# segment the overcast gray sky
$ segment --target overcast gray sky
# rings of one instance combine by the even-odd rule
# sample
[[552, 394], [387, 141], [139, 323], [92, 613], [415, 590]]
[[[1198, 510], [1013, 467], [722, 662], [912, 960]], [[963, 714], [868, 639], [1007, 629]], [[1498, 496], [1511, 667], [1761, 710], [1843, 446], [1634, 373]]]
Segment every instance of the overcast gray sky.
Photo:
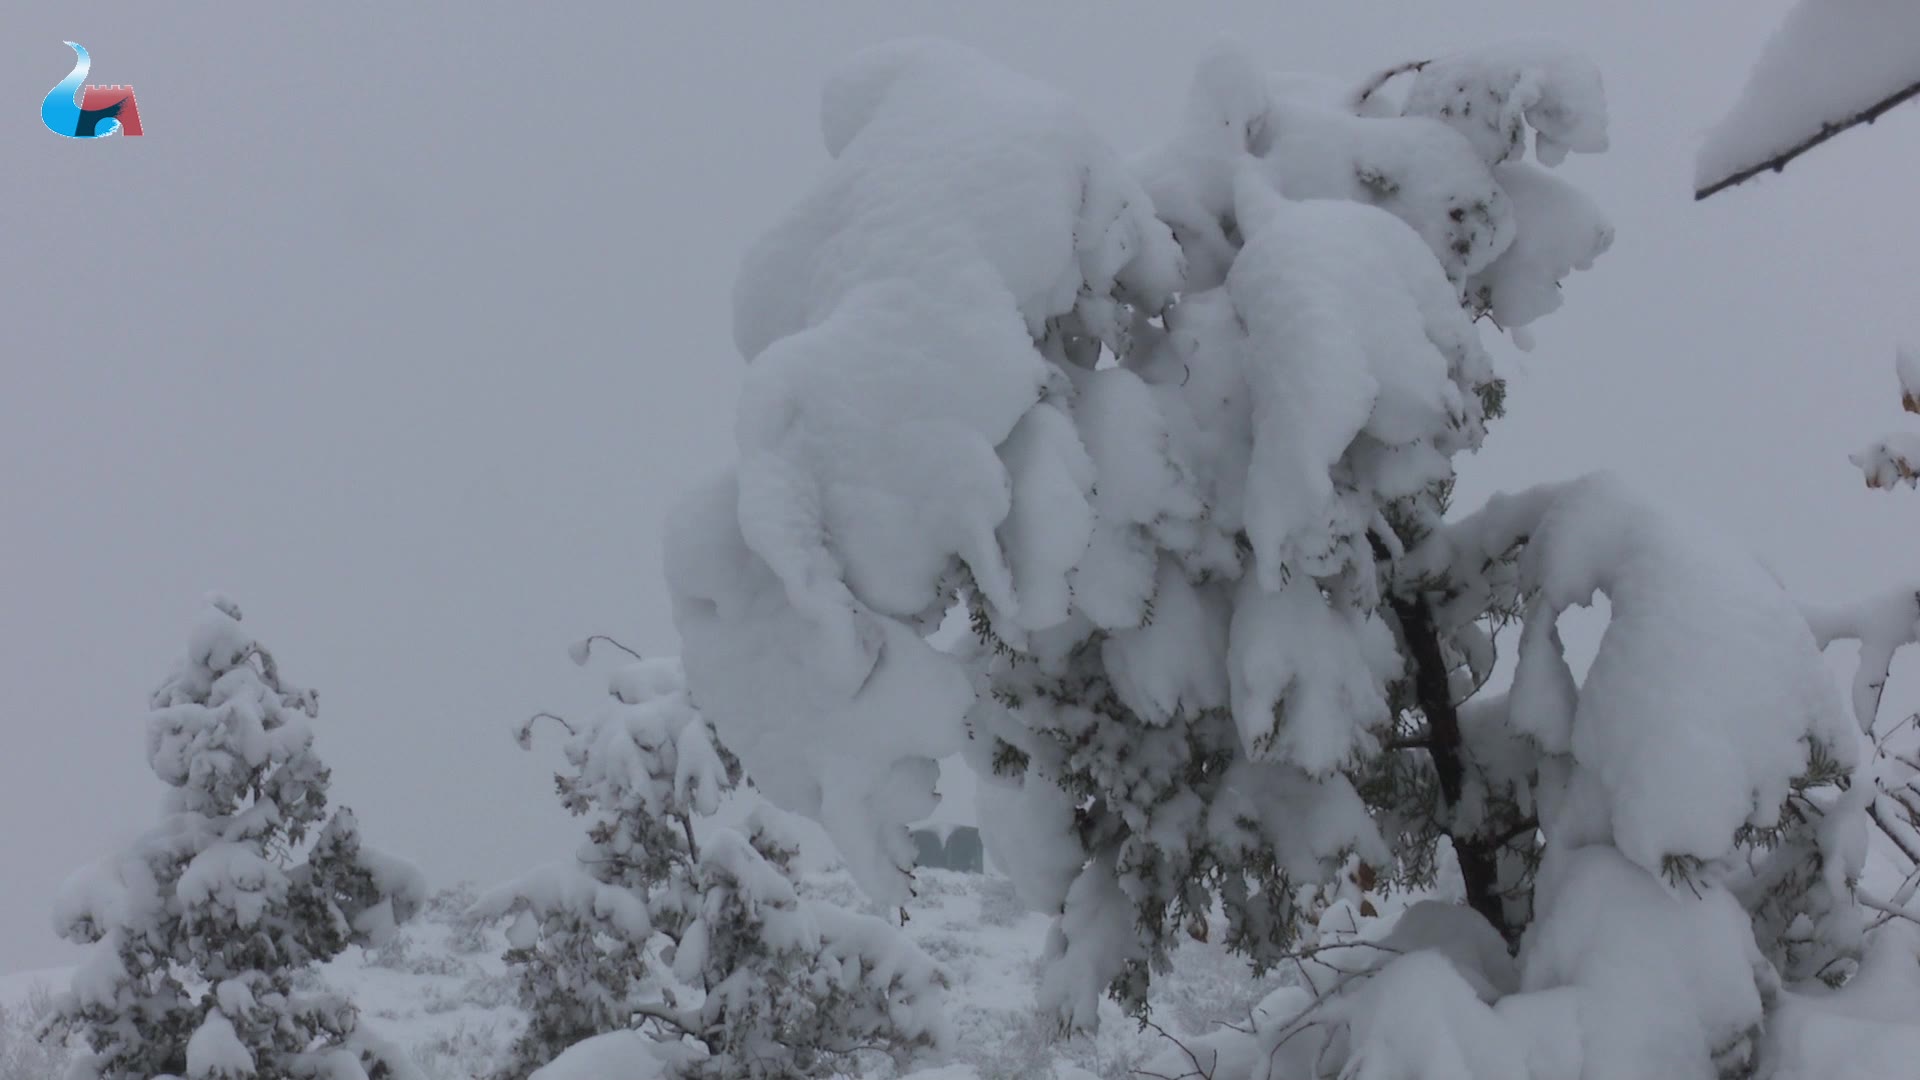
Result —
[[[210, 589], [231, 593], [293, 680], [321, 690], [319, 746], [372, 842], [417, 860], [435, 881], [495, 880], [569, 850], [577, 833], [550, 796], [554, 756], [515, 750], [506, 729], [534, 709], [587, 707], [600, 689], [565, 660], [567, 641], [600, 630], [653, 653], [674, 651], [657, 536], [674, 494], [731, 453], [731, 407], [742, 369], [728, 332], [729, 284], [744, 248], [823, 167], [815, 108], [822, 75], [852, 49], [904, 33], [952, 36], [1065, 90], [1123, 152], [1142, 150], [1170, 130], [1195, 60], [1215, 38], [1238, 40], [1271, 66], [1357, 78], [1382, 65], [1498, 37], [1545, 31], [1586, 48], [1603, 68], [1612, 105], [1614, 152], [1565, 167], [1613, 214], [1620, 239], [1596, 270], [1569, 281], [1567, 308], [1539, 325], [1539, 350], [1513, 363], [1511, 414], [1468, 468], [1462, 498], [1605, 466], [1742, 534], [1802, 596], [1849, 595], [1918, 576], [1920, 498], [1868, 494], [1845, 454], [1899, 423], [1890, 346], [1910, 334], [1920, 269], [1920, 107], [1910, 107], [1795, 164], [1787, 174], [1695, 206], [1688, 197], [1693, 144], [1729, 100], [1786, 0], [1486, 0], [1319, 3], [969, 2], [154, 4], [12, 4], [0, 40], [0, 276], [0, 815], [0, 972], [66, 963], [75, 953], [52, 937], [46, 912], [61, 879], [152, 823], [161, 788], [143, 764], [144, 704]], [[92, 51], [92, 82], [134, 84], [147, 134], [95, 143], [60, 140], [40, 127], [38, 101], [72, 66], [66, 39]]]

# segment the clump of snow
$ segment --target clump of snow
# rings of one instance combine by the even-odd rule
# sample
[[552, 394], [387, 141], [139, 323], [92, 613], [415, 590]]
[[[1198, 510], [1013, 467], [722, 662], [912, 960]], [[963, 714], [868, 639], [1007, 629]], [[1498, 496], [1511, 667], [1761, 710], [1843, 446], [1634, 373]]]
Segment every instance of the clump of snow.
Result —
[[189, 1080], [237, 1080], [255, 1075], [254, 1057], [240, 1041], [233, 1026], [219, 1008], [210, 1011], [188, 1042], [186, 1047], [187, 1073]]
[[[1710, 861], [1727, 857], [1741, 826], [1773, 826], [1793, 779], [1806, 771], [1814, 746], [1843, 762], [1854, 760], [1856, 741], [1838, 708], [1817, 644], [1797, 606], [1759, 562], [1740, 555], [1736, 545], [1652, 508], [1607, 476], [1594, 476], [1515, 500], [1499, 500], [1447, 530], [1417, 560], [1480, 558], [1525, 537], [1520, 587], [1531, 596], [1509, 706], [1514, 724], [1551, 752], [1570, 754], [1577, 765], [1551, 824], [1567, 840], [1609, 840], [1641, 867], [1661, 874], [1674, 856]], [[1608, 597], [1612, 617], [1584, 681], [1575, 690], [1552, 626], [1568, 606], [1589, 604], [1597, 592]]]
[[1581, 1076], [1593, 1080], [1632, 1080], [1653, 1075], [1709, 1079], [1750, 1064], [1763, 1017], [1756, 971], [1759, 963], [1745, 911], [1725, 890], [1709, 885], [1676, 892], [1605, 845], [1566, 852], [1543, 870], [1538, 899], [1545, 914], [1529, 932], [1524, 954], [1521, 997], [1506, 1011], [1529, 1022], [1515, 1032], [1524, 1040], [1551, 1036], [1565, 1024], [1543, 1024], [1537, 1010], [1548, 1007], [1525, 999], [1562, 987], [1576, 987], [1574, 996], [1553, 998], [1553, 1006], [1574, 1011], [1572, 1025], [1580, 1034]]
[[1488, 313], [1501, 325], [1519, 328], [1557, 310], [1563, 300], [1559, 282], [1573, 271], [1589, 269], [1595, 259], [1611, 247], [1615, 230], [1590, 198], [1573, 186], [1527, 163], [1513, 162], [1495, 166], [1495, 176], [1510, 205], [1516, 225], [1513, 243], [1471, 281], [1469, 291], [1485, 290]]
[[1600, 74], [1587, 57], [1553, 41], [1521, 41], [1435, 59], [1416, 73], [1405, 103], [1405, 114], [1436, 118], [1467, 137], [1488, 165], [1516, 160], [1525, 154], [1527, 127], [1534, 129], [1534, 156], [1545, 166], [1559, 165], [1569, 152], [1595, 153], [1607, 150], [1607, 112]]
[[1233, 679], [1234, 713], [1249, 759], [1289, 763], [1316, 777], [1325, 776], [1378, 750], [1376, 735], [1391, 719], [1384, 684], [1401, 673], [1390, 629], [1377, 617], [1346, 605], [1330, 604], [1304, 575], [1276, 592], [1263, 591], [1251, 580], [1245, 583], [1232, 620], [1229, 666]]
[[1470, 1080], [1532, 1080], [1525, 1055], [1500, 1017], [1482, 1001], [1453, 965], [1433, 952], [1414, 952], [1383, 967], [1333, 1013], [1347, 1022], [1350, 1047], [1343, 1075], [1358, 1080], [1396, 1080], [1401, 1077]]
[[[1873, 444], [1850, 456], [1851, 462], [1860, 469], [1869, 488], [1892, 488], [1902, 483], [1912, 487], [1920, 483], [1920, 436], [1912, 432], [1897, 432], [1884, 436]], [[1896, 352], [1896, 373], [1900, 381], [1902, 406], [1906, 411], [1920, 413], [1920, 350], [1902, 346]]]
[[574, 1045], [549, 1064], [534, 1071], [528, 1080], [671, 1080], [676, 1068], [702, 1059], [698, 1048], [690, 1044], [661, 1043], [638, 1031], [617, 1031], [587, 1039]]
[[1909, 924], [1894, 920], [1877, 932], [1857, 974], [1836, 992], [1784, 993], [1785, 1000], [1773, 1014], [1765, 1038], [1779, 1080], [1877, 1080], [1907, 1072], [1920, 1057], [1920, 959], [1920, 938]]
[[1098, 992], [1121, 974], [1128, 964], [1144, 960], [1144, 950], [1135, 930], [1132, 905], [1117, 883], [1113, 864], [1096, 860], [1075, 879], [1065, 898], [1061, 916], [1047, 938], [1047, 966], [1040, 990], [1040, 1007], [1061, 1018], [1062, 1025], [1069, 1031], [1086, 1032], [1099, 1024]]
[[1455, 446], [1458, 433], [1469, 430], [1469, 405], [1450, 376], [1456, 369], [1480, 370], [1485, 356], [1453, 292], [1413, 233], [1387, 213], [1345, 202], [1282, 200], [1249, 172], [1235, 186], [1237, 211], [1248, 240], [1225, 285], [1245, 326], [1246, 381], [1252, 393], [1254, 433], [1244, 512], [1261, 588], [1274, 591], [1292, 574], [1328, 577], [1357, 554], [1358, 538], [1373, 522], [1353, 494], [1336, 495], [1331, 471], [1363, 433], [1386, 450], [1360, 482], [1387, 498], [1410, 494], [1447, 475], [1449, 461], [1432, 445]]
[[[906, 41], [856, 56], [827, 89], [824, 129], [836, 162], [827, 179], [753, 249], [736, 287], [736, 341], [752, 362], [737, 421], [739, 471], [682, 514], [669, 557], [688, 674], [714, 724], [777, 804], [823, 820], [854, 871], [879, 897], [900, 900], [912, 852], [903, 828], [930, 808], [932, 762], [959, 749], [970, 692], [961, 673], [921, 641], [911, 625], [943, 605], [940, 589], [962, 565], [986, 599], [1017, 619], [1016, 575], [998, 533], [1014, 508], [998, 447], [1051, 387], [1061, 386], [1032, 343], [1056, 319], [1114, 341], [1126, 332], [1115, 293], [1161, 305], [1179, 281], [1179, 253], [1144, 192], [1080, 117], [1055, 94], [954, 45]], [[1015, 535], [1019, 550], [1056, 569], [1065, 557], [1050, 536]], [[1040, 611], [1059, 612], [1060, 587], [1023, 570]], [[1074, 473], [1074, 447], [1036, 430], [1042, 449]], [[728, 674], [752, 657], [767, 677], [745, 681]]]
[[1052, 912], [1060, 910], [1086, 859], [1074, 832], [1074, 802], [1069, 794], [1047, 778], [1034, 775], [1012, 782], [983, 771], [978, 775], [980, 828], [984, 843], [998, 865], [1006, 871], [1022, 901], [1033, 911]]
[[1903, 345], [1896, 348], [1896, 373], [1901, 387], [1903, 408], [1909, 412], [1920, 412], [1920, 348]]
[[1843, 639], [1859, 640], [1861, 647], [1852, 700], [1856, 722], [1863, 733], [1871, 733], [1895, 653], [1906, 645], [1920, 640], [1920, 589], [1901, 589], [1847, 604], [1808, 607], [1805, 612], [1811, 632], [1822, 647]]
[[1324, 877], [1329, 864], [1337, 864], [1351, 851], [1371, 862], [1385, 864], [1392, 859], [1374, 824], [1367, 818], [1365, 805], [1347, 778], [1338, 774], [1317, 780], [1290, 766], [1241, 761], [1228, 770], [1206, 824], [1211, 840], [1226, 850], [1260, 854], [1272, 859], [1286, 876], [1307, 882]]

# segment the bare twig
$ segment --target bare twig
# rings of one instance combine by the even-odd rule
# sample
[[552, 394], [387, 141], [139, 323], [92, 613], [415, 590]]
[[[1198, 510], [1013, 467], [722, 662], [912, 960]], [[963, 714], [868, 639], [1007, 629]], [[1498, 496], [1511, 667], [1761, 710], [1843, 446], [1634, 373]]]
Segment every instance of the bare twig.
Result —
[[[1269, 1053], [1266, 1069], [1270, 1079], [1279, 1052], [1290, 1040], [1309, 1028], [1317, 1025], [1320, 1021], [1310, 1019], [1319, 1008], [1340, 995], [1350, 983], [1360, 978], [1371, 976], [1377, 972], [1378, 968], [1366, 968], [1345, 973], [1323, 993], [1316, 991], [1309, 984], [1308, 989], [1315, 993], [1314, 1000], [1298, 1011], [1278, 1028], [1284, 1033], [1277, 1041]], [[1327, 1048], [1323, 1044], [1321, 1053]]]
[[679, 1033], [699, 1038], [700, 1034], [698, 1026], [679, 1014], [660, 1006], [645, 1004], [637, 1004], [630, 1007], [633, 1015], [658, 1021], [669, 1026]]
[[1890, 841], [1913, 863], [1920, 864], [1920, 852], [1910, 840], [1894, 829], [1880, 809], [1879, 800], [1875, 799], [1868, 804], [1867, 812], [1871, 820]]
[[1399, 76], [1420, 71], [1429, 64], [1431, 60], [1419, 60], [1406, 62], [1381, 71], [1370, 80], [1355, 94], [1352, 104], [1353, 111], [1358, 112], [1366, 105], [1370, 98]]
[[[1888, 902], [1889, 907], [1904, 912], [1916, 893], [1920, 888], [1920, 866], [1908, 874]], [[1869, 925], [1869, 929], [1876, 928], [1896, 916], [1884, 909], [1875, 909], [1882, 910], [1883, 914]]]
[[1920, 926], [1920, 916], [1886, 902], [1872, 897], [1863, 891], [1856, 891], [1856, 900], [1863, 906], [1881, 912], [1890, 918], [1901, 918]]
[[534, 714], [515, 731], [516, 742], [524, 749], [530, 748], [532, 728], [539, 720], [548, 719], [560, 725], [570, 735], [578, 734], [576, 730], [565, 718], [552, 713], [543, 711]]
[[604, 642], [629, 654], [637, 660], [644, 660], [645, 658], [642, 654], [607, 635], [601, 634], [593, 634], [584, 639], [580, 644], [583, 650], [589, 653], [594, 642]]
[[1887, 742], [1895, 735], [1910, 729], [1920, 728], [1920, 712], [1909, 715], [1899, 722], [1888, 726], [1888, 730], [1875, 741], [1875, 752], [1883, 752]]
[[1779, 173], [1794, 159], [1821, 144], [1856, 126], [1872, 123], [1887, 112], [1908, 100], [1920, 95], [1920, 82], [1916, 82], [1875, 103], [1866, 109], [1841, 120], [1824, 124], [1819, 131], [1776, 155], [1742, 169], [1696, 190], [1696, 202], [1769, 171]]
[[1137, 1074], [1154, 1077], [1158, 1080], [1186, 1080], [1195, 1076], [1203, 1080], [1213, 1080], [1213, 1070], [1203, 1065], [1196, 1054], [1187, 1044], [1168, 1032], [1159, 1024], [1149, 1019], [1142, 1021], [1143, 1026], [1152, 1030], [1160, 1036], [1178, 1047], [1192, 1065], [1192, 1070], [1177, 1077], [1166, 1077], [1162, 1074], [1138, 1069], [1130, 1070]]

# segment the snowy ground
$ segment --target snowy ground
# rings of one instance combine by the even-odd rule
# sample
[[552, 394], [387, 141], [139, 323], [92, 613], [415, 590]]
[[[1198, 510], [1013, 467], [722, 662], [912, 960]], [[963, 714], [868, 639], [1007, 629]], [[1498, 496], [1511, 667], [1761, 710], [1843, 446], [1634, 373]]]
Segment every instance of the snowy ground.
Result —
[[[1043, 951], [1048, 919], [1023, 909], [1005, 878], [921, 869], [918, 896], [909, 906], [906, 932], [946, 970], [952, 984], [948, 999], [955, 1032], [955, 1061], [973, 1065], [983, 1080], [1086, 1080], [1086, 1075], [1123, 1078], [1168, 1045], [1162, 1035], [1138, 1027], [1110, 1002], [1103, 1003], [1103, 1023], [1098, 1036], [1057, 1043], [1033, 1006], [1037, 961]], [[495, 1056], [511, 1041], [521, 1022], [501, 954], [505, 946], [501, 928], [468, 923], [459, 915], [476, 894], [469, 885], [440, 892], [426, 911], [383, 948], [351, 951], [326, 969], [327, 980], [355, 996], [366, 1022], [406, 1046], [432, 1080], [465, 1080], [486, 1075]], [[1154, 1021], [1175, 1036], [1205, 1031], [1246, 1014], [1276, 981], [1254, 979], [1245, 965], [1218, 946], [1189, 940], [1176, 956], [1175, 970], [1156, 982]], [[0, 1080], [47, 1080], [55, 1063], [21, 1043], [35, 993], [64, 985], [64, 970], [0, 974]], [[831, 871], [810, 876], [807, 889], [857, 909], [865, 902], [844, 872]], [[889, 1064], [877, 1062], [870, 1078], [884, 1080], [893, 1074]]]

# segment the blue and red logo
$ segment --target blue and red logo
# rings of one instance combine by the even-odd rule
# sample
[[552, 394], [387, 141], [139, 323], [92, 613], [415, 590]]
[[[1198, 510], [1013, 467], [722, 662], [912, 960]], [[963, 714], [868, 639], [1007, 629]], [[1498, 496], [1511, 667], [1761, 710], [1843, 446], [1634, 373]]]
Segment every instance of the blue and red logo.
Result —
[[97, 86], [83, 85], [90, 68], [90, 55], [80, 44], [65, 42], [77, 54], [77, 61], [70, 74], [51, 90], [43, 101], [41, 113], [44, 124], [56, 134], [71, 138], [101, 138], [117, 134], [140, 136], [143, 132], [133, 87], [125, 85]]

